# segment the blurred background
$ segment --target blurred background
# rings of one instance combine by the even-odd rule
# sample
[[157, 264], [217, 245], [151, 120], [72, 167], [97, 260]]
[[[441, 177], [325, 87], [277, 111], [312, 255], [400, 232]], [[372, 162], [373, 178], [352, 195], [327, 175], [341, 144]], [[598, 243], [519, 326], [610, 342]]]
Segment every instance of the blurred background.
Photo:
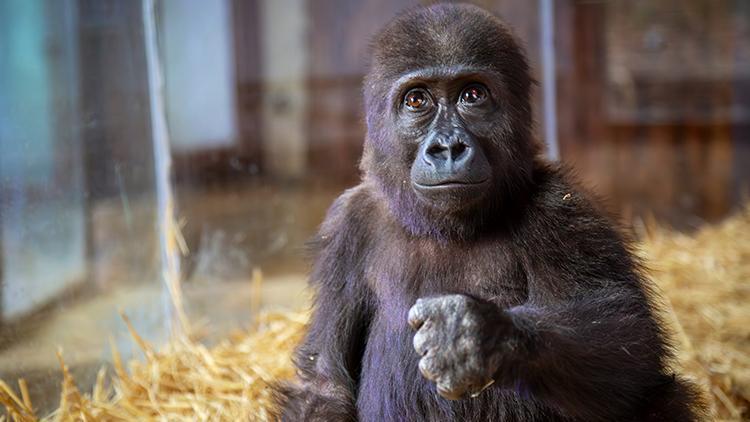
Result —
[[[127, 357], [133, 346], [117, 310], [124, 310], [142, 336], [159, 345], [174, 327], [174, 310], [164, 280], [174, 276], [181, 284], [189, 319], [210, 321], [209, 337], [218, 338], [232, 327], [246, 326], [259, 306], [301, 307], [307, 302], [304, 242], [312, 235], [335, 195], [358, 182], [357, 164], [363, 141], [361, 82], [367, 67], [369, 39], [393, 15], [420, 2], [399, 0], [0, 0], [0, 379], [28, 378], [36, 406], [54, 408], [60, 376], [54, 352], [58, 345], [83, 388], [88, 387], [101, 363], [110, 359], [110, 337]], [[608, 206], [630, 223], [651, 216], [685, 231], [726, 216], [746, 200], [750, 178], [750, 2], [739, 0], [491, 0], [474, 2], [503, 16], [524, 42], [539, 85], [534, 94], [537, 138], [547, 143], [550, 155], [576, 168], [583, 182], [608, 199]], [[250, 283], [253, 273], [264, 275], [261, 285]], [[164, 242], [173, 237], [178, 251]]]

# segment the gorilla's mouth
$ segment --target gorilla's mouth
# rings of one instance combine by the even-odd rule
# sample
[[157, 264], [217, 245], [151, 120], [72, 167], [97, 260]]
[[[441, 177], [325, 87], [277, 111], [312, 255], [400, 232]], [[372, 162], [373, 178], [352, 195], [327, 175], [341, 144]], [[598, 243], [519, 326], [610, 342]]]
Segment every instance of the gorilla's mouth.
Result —
[[416, 182], [414, 182], [415, 187], [423, 189], [429, 189], [452, 188], [458, 188], [468, 186], [482, 185], [486, 183], [489, 179], [485, 179], [478, 181], [454, 180], [439, 181], [441, 182], [427, 184]]
[[469, 206], [472, 206], [482, 199], [488, 191], [489, 178], [477, 181], [467, 180], [444, 180], [432, 182], [428, 184], [420, 183], [416, 181], [412, 181], [413, 188], [420, 200], [439, 208], [446, 206], [453, 210], [462, 209]]

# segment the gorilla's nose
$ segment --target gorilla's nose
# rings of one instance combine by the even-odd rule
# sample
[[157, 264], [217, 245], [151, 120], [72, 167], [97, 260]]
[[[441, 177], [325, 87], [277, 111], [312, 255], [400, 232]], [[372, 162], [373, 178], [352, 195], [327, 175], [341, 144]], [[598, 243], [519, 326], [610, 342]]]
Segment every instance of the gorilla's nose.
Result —
[[451, 131], [434, 131], [429, 136], [419, 147], [411, 169], [411, 180], [416, 189], [423, 195], [436, 195], [440, 197], [448, 192], [454, 194], [460, 190], [473, 195], [474, 190], [491, 178], [492, 172], [490, 165], [478, 141], [468, 131], [458, 130]]
[[474, 149], [467, 143], [457, 136], [436, 136], [429, 142], [423, 150], [423, 158], [425, 162], [440, 171], [454, 171], [460, 168], [470, 161]]

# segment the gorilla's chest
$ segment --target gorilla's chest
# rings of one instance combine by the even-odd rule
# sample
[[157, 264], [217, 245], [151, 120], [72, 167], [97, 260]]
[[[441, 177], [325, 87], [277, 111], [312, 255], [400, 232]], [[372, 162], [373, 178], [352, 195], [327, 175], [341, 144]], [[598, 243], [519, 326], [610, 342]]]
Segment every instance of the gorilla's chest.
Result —
[[504, 308], [522, 303], [527, 297], [527, 278], [520, 261], [516, 258], [511, 245], [497, 241], [476, 244], [470, 246], [454, 245], [438, 245], [430, 243], [404, 243], [381, 248], [369, 261], [365, 273], [369, 285], [377, 297], [379, 310], [387, 312], [389, 316], [399, 318], [403, 316], [403, 324], [408, 310], [418, 298], [444, 294], [461, 293], [493, 301]]

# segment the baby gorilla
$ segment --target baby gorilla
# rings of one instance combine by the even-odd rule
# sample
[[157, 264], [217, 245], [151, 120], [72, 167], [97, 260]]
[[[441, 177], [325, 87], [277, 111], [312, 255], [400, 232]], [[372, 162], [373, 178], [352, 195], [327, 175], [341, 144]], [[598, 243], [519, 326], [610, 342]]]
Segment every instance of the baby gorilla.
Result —
[[627, 242], [563, 170], [544, 161], [531, 137], [530, 76], [524, 53], [509, 31], [493, 15], [473, 6], [444, 4], [415, 10], [392, 21], [376, 38], [371, 68], [364, 85], [368, 128], [362, 164], [363, 181], [334, 202], [314, 241], [316, 257], [310, 281], [317, 293], [308, 333], [297, 351], [298, 382], [278, 388], [279, 417], [288, 421], [692, 421], [700, 418], [705, 410], [694, 387], [668, 370], [671, 353], [664, 331], [649, 300], [650, 287], [641, 274]]

